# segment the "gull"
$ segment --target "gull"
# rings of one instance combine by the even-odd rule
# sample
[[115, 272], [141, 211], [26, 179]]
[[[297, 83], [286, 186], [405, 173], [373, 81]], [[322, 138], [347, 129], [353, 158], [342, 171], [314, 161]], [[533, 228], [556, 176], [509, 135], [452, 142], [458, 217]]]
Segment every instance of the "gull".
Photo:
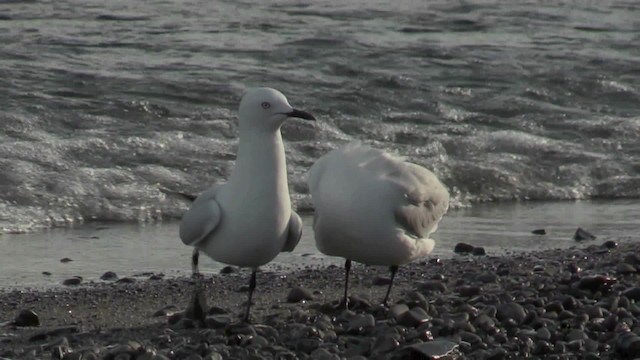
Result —
[[332, 151], [320, 158], [310, 169], [308, 179], [309, 187], [315, 209], [313, 226], [317, 250], [327, 255], [345, 258], [345, 280], [343, 305], [348, 308], [348, 285], [351, 262], [355, 261], [369, 265], [384, 265], [390, 267], [391, 279], [382, 304], [386, 306], [398, 267], [430, 254], [436, 243], [428, 236], [435, 231], [439, 222], [449, 207], [449, 194], [446, 188], [432, 172], [418, 165], [410, 163], [377, 149], [356, 143]]
[[195, 247], [192, 259], [193, 270], [197, 272], [198, 250], [215, 260], [227, 264], [251, 268], [248, 299], [243, 320], [248, 323], [253, 292], [256, 286], [256, 272], [259, 267], [268, 263], [280, 253], [293, 251], [300, 239], [302, 232], [302, 222], [300, 216], [292, 210], [288, 188], [285, 153], [280, 129], [286, 119], [293, 117], [309, 120], [316, 120], [310, 113], [293, 108], [281, 92], [270, 88], [256, 88], [248, 91], [243, 97], [239, 106], [239, 145], [235, 165], [227, 183], [214, 185], [195, 198], [190, 208], [184, 215], [180, 223], [179, 236], [184, 244]]

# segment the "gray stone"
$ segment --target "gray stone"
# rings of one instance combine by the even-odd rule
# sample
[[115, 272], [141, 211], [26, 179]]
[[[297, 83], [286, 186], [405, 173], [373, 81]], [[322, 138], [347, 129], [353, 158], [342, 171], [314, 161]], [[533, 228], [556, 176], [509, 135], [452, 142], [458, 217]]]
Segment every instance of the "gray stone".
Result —
[[370, 313], [365, 315], [358, 315], [349, 320], [347, 328], [347, 331], [351, 333], [366, 333], [372, 330], [375, 325], [375, 318]]
[[80, 277], [72, 277], [74, 278], [65, 279], [62, 284], [66, 286], [74, 286], [78, 285], [82, 282], [82, 278]]
[[551, 339], [551, 332], [545, 327], [540, 327], [536, 332], [535, 337], [537, 338], [536, 339], [548, 341]]
[[400, 335], [384, 334], [386, 335], [378, 336], [373, 346], [372, 353], [376, 354], [389, 352], [397, 349], [400, 344], [398, 340], [399, 336]]
[[448, 291], [446, 290], [448, 290], [446, 286], [442, 281], [438, 280], [428, 280], [419, 285], [418, 288], [420, 291], [428, 293], [435, 292], [439, 292], [443, 293]]
[[15, 326], [22, 327], [35, 326], [39, 326], [40, 322], [38, 314], [34, 311], [29, 309], [25, 309], [20, 311], [11, 324]]
[[420, 343], [407, 346], [403, 348], [403, 352], [419, 356], [422, 356], [427, 359], [443, 359], [448, 356], [451, 359], [462, 359], [461, 355], [458, 351], [458, 344], [447, 340], [436, 340], [432, 341]]
[[325, 349], [321, 348], [314, 350], [310, 355], [310, 359], [315, 360], [340, 360], [340, 356], [337, 355], [332, 353]]
[[108, 271], [101, 275], [100, 279], [106, 281], [112, 281], [117, 279], [118, 277], [116, 273], [111, 271]]
[[621, 295], [624, 296], [630, 300], [632, 300], [636, 302], [640, 302], [640, 287], [631, 287], [623, 291]]
[[470, 253], [474, 250], [474, 246], [471, 245], [466, 243], [461, 242], [457, 244], [456, 244], [454, 248], [454, 252], [457, 253]]
[[526, 312], [524, 308], [520, 304], [513, 302], [505, 303], [497, 306], [497, 317], [502, 323], [508, 319], [513, 319], [517, 324], [521, 324], [525, 320], [526, 316]]
[[231, 324], [232, 320], [230, 316], [225, 314], [222, 314], [218, 315], [210, 315], [206, 317], [205, 322], [206, 326], [210, 328], [214, 328], [215, 329], [224, 327], [230, 324]]
[[616, 266], [616, 272], [619, 274], [625, 275], [629, 274], [633, 274], [637, 272], [637, 269], [632, 265], [627, 263], [621, 262], [623, 263], [618, 263]]
[[313, 295], [310, 291], [305, 289], [301, 287], [293, 287], [289, 292], [287, 296], [287, 302], [291, 303], [295, 303], [305, 301], [311, 300], [313, 299]]
[[597, 237], [581, 228], [578, 228], [575, 233], [573, 239], [576, 241], [595, 240], [596, 238]]

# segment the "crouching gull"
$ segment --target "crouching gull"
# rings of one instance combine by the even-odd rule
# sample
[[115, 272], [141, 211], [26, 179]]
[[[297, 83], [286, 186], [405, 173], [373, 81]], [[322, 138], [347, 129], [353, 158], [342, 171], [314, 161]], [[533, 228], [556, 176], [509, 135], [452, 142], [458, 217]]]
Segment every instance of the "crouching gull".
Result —
[[258, 88], [248, 91], [243, 97], [239, 106], [239, 146], [235, 166], [227, 183], [212, 186], [197, 197], [182, 219], [179, 230], [179, 235], [184, 244], [196, 247], [192, 261], [196, 272], [198, 249], [213, 259], [222, 263], [251, 268], [248, 299], [243, 320], [248, 322], [253, 292], [256, 286], [256, 274], [258, 267], [267, 264], [281, 252], [293, 250], [299, 242], [302, 231], [302, 221], [298, 214], [292, 211], [288, 189], [285, 154], [280, 128], [287, 118], [294, 117], [310, 120], [316, 120], [311, 114], [293, 108], [282, 93], [270, 88]]
[[420, 166], [407, 162], [400, 158], [358, 143], [334, 150], [320, 158], [309, 171], [308, 182], [315, 210], [313, 227], [317, 249], [326, 255], [346, 258], [343, 306], [348, 307], [348, 284], [351, 261], [372, 265], [390, 266], [391, 280], [382, 304], [387, 305], [393, 281], [399, 266], [430, 254], [436, 242], [428, 237], [437, 229], [438, 223], [449, 207], [449, 194], [446, 188], [432, 172]]

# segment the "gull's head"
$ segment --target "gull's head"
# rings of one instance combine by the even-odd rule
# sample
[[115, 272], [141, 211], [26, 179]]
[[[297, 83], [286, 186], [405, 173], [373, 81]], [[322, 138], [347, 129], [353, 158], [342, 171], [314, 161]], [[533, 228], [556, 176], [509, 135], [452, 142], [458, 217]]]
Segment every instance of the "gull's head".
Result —
[[287, 118], [294, 117], [310, 120], [316, 120], [310, 113], [293, 108], [283, 94], [275, 89], [262, 87], [251, 89], [244, 95], [240, 103], [239, 110], [239, 116], [241, 127], [245, 125], [256, 128], [277, 131]]

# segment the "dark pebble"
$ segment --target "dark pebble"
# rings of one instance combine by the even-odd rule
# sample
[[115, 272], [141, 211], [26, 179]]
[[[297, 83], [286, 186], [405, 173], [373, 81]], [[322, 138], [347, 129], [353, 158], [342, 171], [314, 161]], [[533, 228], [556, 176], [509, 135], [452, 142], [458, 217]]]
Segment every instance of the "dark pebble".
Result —
[[536, 229], [532, 231], [533, 234], [540, 235], [546, 235], [546, 230], [544, 229]]
[[630, 254], [627, 254], [624, 259], [624, 262], [627, 263], [634, 265], [640, 265], [640, 256], [634, 253]]
[[377, 286], [382, 286], [386, 285], [387, 286], [391, 283], [391, 279], [388, 277], [378, 276], [374, 278], [372, 282], [372, 285]]
[[73, 277], [75, 278], [71, 278], [64, 280], [62, 284], [66, 286], [74, 286], [78, 285], [82, 282], [82, 278], [78, 277]]
[[523, 306], [517, 303], [513, 302], [505, 303], [497, 306], [497, 318], [504, 323], [509, 319], [514, 320], [518, 324], [522, 323], [526, 317], [526, 312]]
[[578, 289], [588, 290], [592, 292], [598, 292], [596, 291], [607, 292], [610, 290], [613, 285], [617, 283], [617, 279], [610, 277], [602, 275], [595, 275], [591, 276], [585, 276], [580, 279], [578, 283]]
[[116, 273], [111, 271], [107, 271], [99, 278], [102, 280], [109, 281], [116, 280], [118, 277]]
[[454, 250], [455, 253], [470, 253], [474, 250], [474, 246], [470, 245], [471, 244], [463, 243], [462, 242], [455, 245]]
[[637, 272], [637, 269], [632, 265], [627, 263], [621, 262], [616, 265], [616, 272], [623, 275], [632, 274]]
[[482, 247], [474, 247], [471, 253], [476, 256], [481, 256], [486, 255], [486, 252], [484, 248]]
[[313, 297], [312, 293], [308, 290], [301, 287], [293, 287], [289, 292], [287, 296], [287, 302], [291, 303], [295, 303], [305, 301], [311, 300], [314, 298]]
[[73, 260], [67, 257], [63, 258], [60, 261], [60, 262], [65, 263], [67, 263], [73, 261]]
[[620, 354], [625, 357], [632, 358], [637, 357], [640, 353], [640, 336], [637, 335], [631, 332], [628, 332], [618, 335], [615, 343], [616, 351]]
[[[454, 355], [459, 352], [458, 350], [458, 344], [447, 340], [436, 340], [432, 341], [420, 343], [407, 346], [403, 349], [402, 353], [407, 353], [417, 357], [415, 358], [424, 359], [441, 359], [448, 358], [455, 359], [460, 357]], [[403, 356], [405, 354], [398, 354]]]
[[52, 273], [47, 271], [43, 271], [42, 274], [43, 275], [48, 276], [52, 275]]
[[609, 249], [613, 249], [618, 247], [618, 243], [612, 240], [611, 240], [604, 242], [601, 246], [604, 248]]
[[236, 269], [234, 267], [230, 266], [225, 266], [220, 270], [220, 274], [226, 274], [235, 273], [236, 271]]
[[640, 301], [640, 287], [632, 287], [623, 291], [621, 295], [629, 299], [637, 302]]
[[21, 327], [32, 326], [40, 326], [39, 316], [33, 310], [25, 309], [19, 312], [19, 313], [13, 321], [12, 325]]
[[576, 241], [595, 240], [596, 238], [597, 237], [581, 228], [578, 228], [575, 233], [573, 239]]
[[461, 296], [466, 297], [470, 297], [475, 296], [480, 294], [481, 290], [482, 289], [478, 286], [461, 286], [457, 288], [456, 287], [456, 292]]
[[436, 280], [428, 280], [417, 286], [420, 291], [427, 292], [441, 292], [443, 293], [447, 291], [447, 287], [446, 286], [443, 282]]

